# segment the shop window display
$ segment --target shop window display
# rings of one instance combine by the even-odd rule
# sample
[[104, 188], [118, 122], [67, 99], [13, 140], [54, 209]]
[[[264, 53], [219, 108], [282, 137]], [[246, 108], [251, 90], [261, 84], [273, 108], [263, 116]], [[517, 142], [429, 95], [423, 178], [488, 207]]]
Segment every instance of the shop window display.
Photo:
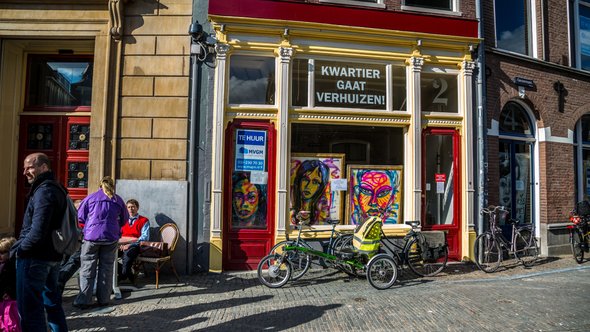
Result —
[[311, 223], [322, 225], [328, 218], [341, 220], [342, 224], [357, 224], [361, 219], [378, 214], [388, 224], [398, 223], [401, 219], [402, 188], [401, 184], [403, 165], [404, 138], [402, 128], [390, 127], [310, 124], [293, 123], [291, 133], [291, 193], [290, 206], [293, 212], [300, 210], [310, 211]]
[[[310, 102], [316, 107], [359, 108], [363, 109], [384, 110], [388, 109], [387, 100], [387, 95], [392, 94], [393, 105], [389, 106], [394, 110], [405, 110], [406, 102], [405, 66], [392, 66], [392, 77], [388, 77], [385, 64], [377, 64], [318, 60], [294, 59], [292, 67], [293, 74], [292, 89], [292, 102], [293, 106], [311, 107]], [[393, 81], [391, 92], [387, 90], [387, 80]], [[310, 77], [314, 84], [309, 84]], [[312, 100], [308, 100], [311, 93]]]

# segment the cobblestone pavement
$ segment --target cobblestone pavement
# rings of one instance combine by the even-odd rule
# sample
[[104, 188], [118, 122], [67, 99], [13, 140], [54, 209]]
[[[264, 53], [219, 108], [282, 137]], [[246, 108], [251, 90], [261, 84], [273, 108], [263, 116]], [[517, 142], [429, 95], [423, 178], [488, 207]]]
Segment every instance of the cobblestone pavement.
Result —
[[75, 282], [70, 281], [64, 295], [64, 305], [70, 331], [236, 331], [278, 331], [282, 330], [303, 331], [528, 331], [590, 331], [590, 261], [579, 265], [569, 256], [542, 258], [535, 267], [526, 269], [520, 265], [507, 262], [501, 270], [492, 274], [483, 273], [471, 264], [450, 264], [442, 275], [431, 278], [415, 278], [408, 272], [402, 272], [393, 288], [382, 291], [374, 290], [364, 278], [348, 278], [345, 274], [329, 269], [313, 269], [300, 280], [291, 282], [279, 289], [270, 289], [259, 283], [254, 272], [184, 275], [177, 285], [174, 277], [165, 276], [159, 290], [155, 289], [153, 274], [140, 278], [138, 291], [124, 293], [124, 299], [114, 301], [110, 307], [81, 311], [71, 306], [77, 291]]

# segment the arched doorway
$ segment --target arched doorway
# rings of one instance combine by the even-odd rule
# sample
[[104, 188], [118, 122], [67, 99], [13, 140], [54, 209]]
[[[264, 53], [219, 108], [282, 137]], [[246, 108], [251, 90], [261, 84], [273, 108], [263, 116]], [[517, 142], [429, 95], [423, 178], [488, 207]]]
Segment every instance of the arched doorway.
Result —
[[[528, 111], [519, 103], [512, 101], [506, 104], [502, 110], [499, 121], [499, 179], [498, 184], [499, 188], [499, 204], [508, 208], [511, 213], [510, 217], [518, 220], [522, 223], [533, 223], [535, 210], [534, 172], [535, 130]], [[511, 229], [505, 224], [505, 220], [500, 220], [500, 225], [508, 237]]]

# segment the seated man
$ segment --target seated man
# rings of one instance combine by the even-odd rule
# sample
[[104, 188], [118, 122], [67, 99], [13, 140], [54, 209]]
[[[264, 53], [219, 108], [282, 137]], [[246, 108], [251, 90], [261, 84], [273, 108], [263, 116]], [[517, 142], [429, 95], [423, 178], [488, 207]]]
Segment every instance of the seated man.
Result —
[[120, 275], [120, 280], [128, 279], [132, 282], [134, 282], [134, 275], [132, 270], [132, 266], [140, 251], [140, 241], [149, 241], [150, 224], [147, 218], [138, 214], [139, 205], [138, 201], [134, 199], [130, 199], [125, 203], [129, 213], [129, 220], [121, 229], [122, 233], [122, 237], [129, 237], [138, 239], [135, 242], [121, 246], [122, 254], [122, 269]]

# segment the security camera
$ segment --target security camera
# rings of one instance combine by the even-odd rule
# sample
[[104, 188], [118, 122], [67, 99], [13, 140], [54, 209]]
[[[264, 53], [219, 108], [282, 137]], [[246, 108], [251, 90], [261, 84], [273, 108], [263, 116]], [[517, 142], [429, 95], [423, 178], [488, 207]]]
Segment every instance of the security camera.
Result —
[[189, 28], [189, 33], [194, 41], [200, 41], [203, 37], [205, 33], [204, 33], [202, 25], [197, 22], [193, 23], [192, 23]]

